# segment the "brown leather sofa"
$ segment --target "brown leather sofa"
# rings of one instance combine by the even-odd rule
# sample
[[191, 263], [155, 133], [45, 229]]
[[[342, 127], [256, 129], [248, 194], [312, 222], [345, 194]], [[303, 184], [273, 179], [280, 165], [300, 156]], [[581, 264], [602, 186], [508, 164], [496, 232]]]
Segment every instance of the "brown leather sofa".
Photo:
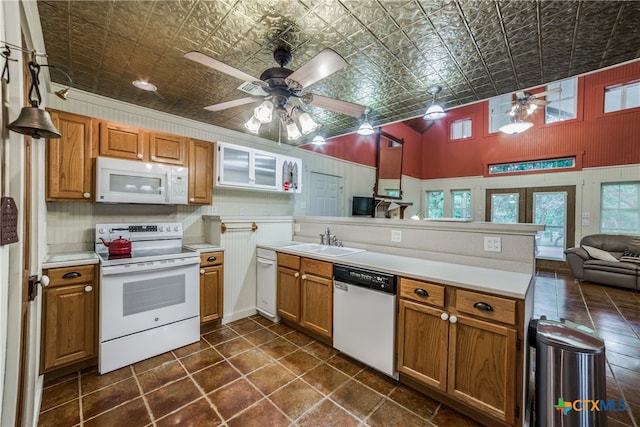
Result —
[[[579, 247], [570, 248], [565, 251], [567, 261], [575, 278], [580, 281], [584, 281], [632, 289], [640, 290], [640, 263], [619, 261], [625, 252], [640, 253], [640, 237], [636, 236], [601, 234], [583, 236]], [[597, 259], [589, 255], [584, 246], [596, 248], [610, 253], [617, 261]]]

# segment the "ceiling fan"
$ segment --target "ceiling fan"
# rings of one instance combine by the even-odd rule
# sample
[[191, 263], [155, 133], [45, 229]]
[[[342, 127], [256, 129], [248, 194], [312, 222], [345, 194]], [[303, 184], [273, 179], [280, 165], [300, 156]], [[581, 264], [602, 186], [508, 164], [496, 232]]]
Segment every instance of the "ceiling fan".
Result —
[[271, 122], [273, 111], [286, 127], [290, 140], [301, 136], [293, 118], [297, 116], [302, 132], [306, 134], [316, 129], [317, 125], [306, 112], [302, 111], [297, 104], [301, 103], [355, 117], [359, 117], [365, 112], [365, 106], [303, 91], [307, 87], [347, 66], [347, 62], [336, 52], [327, 47], [295, 71], [285, 68], [291, 61], [292, 55], [288, 49], [280, 47], [273, 52], [274, 59], [280, 66], [267, 69], [257, 78], [197, 51], [187, 52], [183, 57], [249, 83], [238, 88], [253, 95], [205, 107], [209, 111], [217, 111], [261, 101], [263, 102], [255, 109], [255, 113], [245, 126], [249, 131], [257, 134], [261, 123]]
[[532, 93], [528, 91], [519, 91], [515, 92], [515, 100], [509, 113], [512, 117], [524, 113], [527, 115], [531, 114], [540, 106], [548, 105], [551, 101], [545, 99], [541, 99], [550, 94], [559, 92], [561, 88], [552, 89], [536, 93]]

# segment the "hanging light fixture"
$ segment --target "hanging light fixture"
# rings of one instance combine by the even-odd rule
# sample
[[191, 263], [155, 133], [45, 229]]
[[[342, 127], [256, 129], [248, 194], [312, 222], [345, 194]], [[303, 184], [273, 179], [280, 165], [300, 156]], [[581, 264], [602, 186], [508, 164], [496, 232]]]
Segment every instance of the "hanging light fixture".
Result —
[[[32, 54], [32, 58], [28, 65], [31, 82], [28, 98], [31, 106], [22, 108], [18, 118], [8, 125], [9, 130], [30, 136], [35, 139], [46, 138], [60, 138], [61, 134], [53, 123], [50, 114], [46, 111], [39, 108], [42, 100], [38, 85], [39, 83], [39, 77], [40, 65], [35, 62], [35, 54]], [[32, 99], [35, 91], [36, 99]]]
[[320, 135], [316, 135], [311, 142], [314, 145], [325, 145], [326, 143], [326, 142], [325, 138]]
[[300, 138], [302, 135], [299, 130], [295, 122], [292, 118], [289, 118], [286, 123], [287, 138], [290, 140], [294, 140]]
[[259, 133], [259, 129], [262, 123], [256, 116], [255, 113], [244, 125], [247, 130], [254, 134], [258, 134]]
[[374, 134], [374, 130], [368, 119], [368, 113], [371, 111], [368, 107], [364, 112], [364, 120], [360, 126], [359, 127], [357, 131], [358, 134], [366, 136]]
[[524, 110], [520, 104], [515, 104], [509, 114], [510, 118], [510, 122], [506, 124], [499, 127], [499, 131], [506, 134], [518, 134], [523, 132], [527, 130], [533, 126], [533, 123], [522, 119], [522, 115], [523, 111], [527, 111], [529, 114], [528, 109]]
[[300, 129], [303, 134], [308, 134], [314, 131], [318, 128], [318, 124], [314, 121], [308, 113], [302, 110], [298, 107], [296, 107], [297, 117], [300, 124]]
[[254, 116], [261, 123], [268, 123], [272, 121], [272, 114], [274, 106], [272, 102], [268, 100], [264, 100], [254, 111]]
[[428, 108], [424, 114], [423, 119], [428, 120], [438, 120], [444, 118], [446, 115], [446, 113], [441, 105], [436, 102], [437, 94], [443, 89], [439, 86], [433, 86], [428, 91], [433, 97], [432, 104]]

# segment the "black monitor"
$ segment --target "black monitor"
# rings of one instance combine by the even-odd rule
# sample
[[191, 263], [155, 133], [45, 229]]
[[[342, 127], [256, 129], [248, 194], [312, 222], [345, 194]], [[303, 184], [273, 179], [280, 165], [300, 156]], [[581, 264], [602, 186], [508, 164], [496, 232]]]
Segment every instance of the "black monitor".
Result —
[[354, 196], [352, 203], [352, 216], [367, 216], [372, 217], [374, 212], [374, 198], [370, 197]]

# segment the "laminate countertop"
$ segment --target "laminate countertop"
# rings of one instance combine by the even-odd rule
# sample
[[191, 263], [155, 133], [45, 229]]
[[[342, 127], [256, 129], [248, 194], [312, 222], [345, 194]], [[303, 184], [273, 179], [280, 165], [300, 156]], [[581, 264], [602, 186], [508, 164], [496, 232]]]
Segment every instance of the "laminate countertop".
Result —
[[44, 257], [42, 269], [84, 265], [99, 263], [99, 257], [94, 251], [83, 251], [81, 252], [72, 252], [51, 254]]
[[258, 247], [300, 256], [324, 260], [329, 262], [368, 269], [426, 281], [430, 281], [465, 289], [521, 299], [525, 299], [527, 292], [533, 281], [533, 272], [529, 274], [512, 272], [438, 261], [366, 251], [340, 256], [328, 256], [318, 253], [298, 250], [294, 247], [308, 242], [279, 241], [258, 244]]

